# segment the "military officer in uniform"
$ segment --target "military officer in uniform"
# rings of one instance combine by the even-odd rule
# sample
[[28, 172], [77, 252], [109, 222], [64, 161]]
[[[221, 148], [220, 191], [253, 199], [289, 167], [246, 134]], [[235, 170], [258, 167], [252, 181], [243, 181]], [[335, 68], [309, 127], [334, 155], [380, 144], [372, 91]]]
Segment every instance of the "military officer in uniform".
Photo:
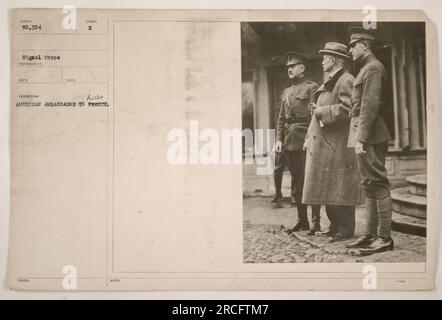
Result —
[[[309, 103], [314, 102], [314, 95], [318, 87], [317, 83], [305, 79], [304, 74], [308, 58], [302, 54], [295, 52], [290, 52], [286, 54], [287, 61], [288, 75], [293, 84], [284, 90], [281, 101], [282, 101], [277, 125], [277, 141], [275, 147], [275, 152], [280, 153], [284, 148], [284, 157], [288, 168], [295, 181], [295, 197], [298, 214], [298, 221], [292, 228], [288, 229], [289, 233], [302, 230], [310, 230], [307, 214], [307, 205], [301, 203], [303, 190], [306, 155], [303, 146], [305, 137], [311, 118], [311, 114], [308, 108]], [[312, 206], [312, 220], [314, 225], [319, 225], [320, 213], [320, 206]]]
[[349, 136], [349, 147], [354, 145], [361, 183], [365, 194], [366, 206], [366, 222], [364, 234], [355, 241], [347, 244], [347, 248], [359, 248], [362, 255], [371, 254], [393, 249], [394, 244], [391, 235], [392, 201], [390, 194], [390, 187], [385, 166], [385, 159], [388, 148], [388, 141], [392, 139], [383, 116], [385, 112], [384, 98], [386, 85], [386, 71], [383, 65], [375, 56], [372, 51], [376, 38], [372, 31], [361, 28], [350, 28], [351, 37], [349, 45], [353, 60], [359, 64], [360, 70], [353, 84], [352, 99], [351, 122]]

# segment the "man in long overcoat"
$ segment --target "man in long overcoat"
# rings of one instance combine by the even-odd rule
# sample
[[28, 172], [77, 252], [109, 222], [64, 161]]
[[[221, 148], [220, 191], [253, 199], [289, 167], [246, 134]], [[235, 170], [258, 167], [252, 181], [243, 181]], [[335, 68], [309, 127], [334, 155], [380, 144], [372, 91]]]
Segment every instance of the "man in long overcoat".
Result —
[[[282, 102], [277, 125], [277, 141], [275, 146], [275, 150], [278, 154], [284, 150], [284, 156], [288, 168], [295, 181], [295, 197], [298, 214], [298, 220], [292, 228], [288, 229], [288, 233], [310, 229], [307, 213], [307, 205], [301, 203], [305, 169], [305, 153], [303, 147], [305, 136], [311, 117], [308, 107], [309, 103], [314, 101], [314, 95], [318, 87], [315, 82], [307, 80], [304, 76], [306, 65], [308, 59], [305, 55], [295, 52], [286, 53], [288, 76], [292, 83], [291, 86], [285, 89], [282, 95]], [[320, 206], [312, 206], [312, 220], [315, 221], [319, 220], [320, 214]]]
[[318, 234], [330, 236], [330, 241], [340, 241], [353, 236], [355, 225], [355, 205], [361, 204], [362, 200], [360, 182], [354, 149], [347, 147], [350, 122], [349, 112], [351, 108], [351, 96], [354, 78], [345, 68], [345, 61], [349, 58], [346, 45], [334, 42], [325, 43], [325, 49], [318, 51], [323, 57], [322, 65], [325, 73], [329, 76], [316, 92], [317, 102], [310, 107], [313, 116], [307, 132], [305, 146], [307, 150], [306, 167], [302, 202], [308, 204], [321, 204], [326, 205], [326, 212], [331, 224], [327, 231]]

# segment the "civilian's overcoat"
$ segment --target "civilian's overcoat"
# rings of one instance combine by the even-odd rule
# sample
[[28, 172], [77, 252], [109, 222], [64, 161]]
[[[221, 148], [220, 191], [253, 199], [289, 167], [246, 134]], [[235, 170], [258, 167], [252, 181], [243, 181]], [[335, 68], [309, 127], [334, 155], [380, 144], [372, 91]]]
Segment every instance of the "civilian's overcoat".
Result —
[[[307, 149], [305, 176], [302, 202], [309, 204], [352, 205], [361, 204], [362, 200], [360, 181], [354, 148], [347, 147], [350, 123], [349, 112], [351, 108], [351, 96], [353, 87], [354, 77], [342, 68], [320, 86], [316, 94], [318, 107], [321, 112], [319, 116], [313, 116], [306, 135]], [[323, 128], [319, 122], [322, 121]]]

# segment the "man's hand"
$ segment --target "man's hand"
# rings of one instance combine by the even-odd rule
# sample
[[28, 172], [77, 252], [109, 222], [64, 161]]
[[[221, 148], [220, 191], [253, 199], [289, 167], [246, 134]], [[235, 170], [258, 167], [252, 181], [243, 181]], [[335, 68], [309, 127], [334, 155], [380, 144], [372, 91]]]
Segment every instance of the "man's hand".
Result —
[[306, 151], [308, 148], [308, 142], [309, 141], [305, 140], [303, 146], [303, 151]]
[[355, 150], [356, 154], [364, 154], [367, 152], [364, 149], [364, 144], [358, 141], [356, 141], [355, 146]]
[[308, 107], [308, 108], [313, 116], [314, 115], [319, 121], [322, 117], [322, 112], [321, 108], [317, 105], [313, 103], [310, 103]]
[[312, 113], [316, 110], [314, 109], [317, 109], [318, 106], [314, 103], [309, 103], [308, 106], [309, 111]]
[[313, 113], [315, 117], [319, 120], [322, 118], [322, 112], [320, 108], [316, 108]]
[[281, 141], [277, 141], [275, 146], [275, 150], [278, 154], [279, 153], [282, 151], [282, 143]]

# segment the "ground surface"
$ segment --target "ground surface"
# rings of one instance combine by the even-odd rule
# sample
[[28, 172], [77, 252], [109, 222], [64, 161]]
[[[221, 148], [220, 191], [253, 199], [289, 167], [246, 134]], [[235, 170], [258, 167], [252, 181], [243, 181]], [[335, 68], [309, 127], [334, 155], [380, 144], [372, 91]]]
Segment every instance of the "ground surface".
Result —
[[[293, 227], [297, 215], [296, 208], [290, 207], [289, 203], [283, 203], [283, 208], [276, 208], [269, 203], [269, 198], [263, 197], [245, 197], [243, 206], [244, 234], [243, 246], [245, 263], [311, 263], [326, 262], [330, 263], [341, 262], [425, 262], [426, 238], [397, 232], [391, 233], [395, 243], [395, 250], [376, 254], [369, 256], [360, 256], [358, 250], [349, 250], [345, 248], [345, 243], [352, 240], [348, 240], [343, 242], [329, 243], [327, 238], [307, 235], [307, 232], [298, 232], [288, 236], [283, 229]], [[364, 207], [358, 207], [356, 211], [356, 231], [355, 238], [360, 235], [363, 224]], [[329, 222], [325, 214], [325, 208], [321, 207], [321, 225], [323, 229], [327, 228]], [[309, 220], [311, 215], [309, 207]]]

